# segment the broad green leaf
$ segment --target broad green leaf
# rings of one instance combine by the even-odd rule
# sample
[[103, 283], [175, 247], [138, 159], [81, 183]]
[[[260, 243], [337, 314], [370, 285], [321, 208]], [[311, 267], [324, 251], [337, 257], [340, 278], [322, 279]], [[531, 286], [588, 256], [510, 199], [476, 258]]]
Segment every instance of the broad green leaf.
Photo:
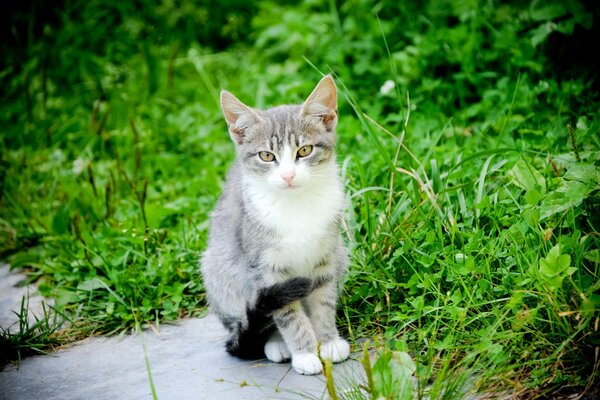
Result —
[[588, 188], [584, 183], [576, 181], [572, 181], [564, 186], [565, 190], [565, 197], [570, 200], [580, 203], [585, 199]]
[[543, 220], [555, 214], [563, 212], [573, 207], [579, 206], [585, 198], [588, 191], [588, 186], [576, 180], [563, 180], [558, 188], [543, 199], [540, 208], [540, 220]]
[[519, 159], [508, 174], [511, 179], [512, 183], [527, 191], [535, 189], [541, 191], [541, 193], [545, 193], [546, 189], [546, 183], [544, 178], [541, 173], [532, 166], [526, 163], [523, 159]]
[[544, 42], [552, 31], [554, 24], [550, 21], [539, 26], [535, 29], [531, 30], [532, 35], [531, 38], [531, 44], [535, 49], [539, 44]]
[[408, 353], [402, 351], [400, 352], [394, 352], [394, 357], [392, 358], [396, 361], [396, 365], [399, 371], [401, 370], [410, 376], [416, 371], [416, 364]]
[[538, 190], [534, 189], [529, 189], [531, 190], [528, 190], [524, 197], [527, 204], [534, 206], [538, 204], [542, 198], [541, 194]]
[[[530, 11], [531, 18], [535, 21], [549, 21], [561, 16], [565, 15], [567, 12], [566, 8], [562, 4], [558, 4], [539, 2], [533, 2]], [[543, 4], [540, 7], [540, 3]]]
[[565, 277], [574, 273], [576, 269], [570, 266], [571, 262], [571, 257], [567, 254], [561, 254], [559, 245], [557, 244], [549, 251], [546, 257], [540, 259], [539, 266], [539, 271], [541, 279], [552, 289], [556, 289], [560, 287]]
[[412, 376], [416, 370], [416, 365], [408, 353], [402, 351], [398, 352], [386, 351], [379, 358], [375, 363], [372, 369], [374, 390], [373, 394], [375, 398], [381, 397], [387, 399], [409, 400], [413, 398], [413, 385]]
[[103, 282], [101, 278], [97, 277], [93, 277], [93, 278], [87, 280], [80, 283], [77, 287], [78, 290], [87, 291], [91, 291], [106, 288], [107, 284]]
[[376, 361], [372, 368], [373, 382], [374, 385], [373, 389], [375, 396], [380, 395], [385, 397], [386, 395], [394, 390], [394, 386], [392, 370], [390, 364], [391, 356], [391, 352], [384, 352]]
[[462, 275], [467, 275], [474, 271], [476, 266], [475, 262], [472, 258], [468, 258], [465, 262], [461, 263], [457, 263], [458, 265], [458, 272]]
[[579, 117], [576, 123], [576, 128], [579, 129], [583, 130], [587, 130], [589, 129], [588, 124], [587, 117], [583, 116], [581, 117]]
[[584, 254], [584, 258], [589, 261], [592, 262], [596, 263], [600, 263], [600, 250], [596, 249], [589, 251]]
[[529, 226], [534, 227], [538, 225], [540, 220], [540, 212], [538, 208], [532, 208], [524, 210], [523, 210], [521, 215], [522, 215], [525, 220], [529, 225]]
[[575, 26], [575, 22], [574, 19], [566, 19], [568, 20], [561, 21], [556, 23], [556, 30], [561, 33], [567, 35], [572, 35]]
[[571, 260], [570, 256], [566, 254], [561, 255], [559, 245], [555, 245], [548, 253], [546, 257], [540, 260], [540, 272], [543, 276], [552, 278], [564, 272], [569, 268]]
[[417, 296], [411, 303], [411, 304], [416, 311], [419, 312], [423, 311], [424, 307], [424, 300], [423, 296]]
[[564, 175], [564, 179], [575, 180], [580, 182], [596, 184], [600, 184], [600, 169], [592, 164], [577, 164], [568, 168], [568, 169]]

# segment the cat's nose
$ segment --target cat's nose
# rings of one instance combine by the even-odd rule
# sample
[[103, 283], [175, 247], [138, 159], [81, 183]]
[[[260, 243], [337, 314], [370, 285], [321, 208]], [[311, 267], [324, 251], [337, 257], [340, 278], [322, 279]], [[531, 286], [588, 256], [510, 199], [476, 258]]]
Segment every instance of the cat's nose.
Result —
[[295, 176], [295, 171], [290, 171], [283, 173], [281, 176], [284, 181], [289, 185], [291, 185], [293, 180]]

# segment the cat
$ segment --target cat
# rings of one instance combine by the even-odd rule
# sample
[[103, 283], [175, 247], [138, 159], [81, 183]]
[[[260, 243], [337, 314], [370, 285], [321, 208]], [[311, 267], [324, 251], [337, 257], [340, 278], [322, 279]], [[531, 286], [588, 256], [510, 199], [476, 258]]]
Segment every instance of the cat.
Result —
[[225, 348], [230, 354], [245, 359], [267, 358], [277, 364], [291, 359], [292, 367], [300, 374], [317, 374], [323, 370], [320, 358], [340, 362], [349, 357], [350, 344], [338, 334], [335, 322], [335, 313], [338, 294], [348, 266], [348, 254], [340, 233], [345, 197], [334, 151], [337, 121], [337, 91], [333, 78], [328, 75], [322, 78], [303, 105], [285, 105], [263, 110], [249, 108], [228, 91], [222, 91], [220, 101], [230, 135], [236, 146], [236, 159], [230, 170], [220, 198], [213, 212], [207, 247], [201, 258], [201, 270], [209, 305], [230, 333]]

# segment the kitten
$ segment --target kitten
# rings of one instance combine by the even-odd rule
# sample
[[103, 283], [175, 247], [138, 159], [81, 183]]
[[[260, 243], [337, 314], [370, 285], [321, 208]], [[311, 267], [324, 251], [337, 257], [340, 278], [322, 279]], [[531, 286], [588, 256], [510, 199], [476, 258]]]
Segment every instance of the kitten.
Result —
[[231, 137], [237, 147], [237, 158], [229, 173], [223, 192], [213, 212], [208, 244], [201, 261], [203, 278], [209, 304], [230, 333], [225, 347], [230, 354], [246, 359], [266, 357], [273, 362], [282, 362], [290, 359], [294, 369], [300, 374], [317, 374], [323, 370], [317, 353], [338, 363], [349, 357], [349, 343], [338, 335], [335, 323], [335, 311], [338, 293], [347, 268], [347, 253], [339, 232], [344, 204], [344, 193], [334, 152], [337, 120], [337, 89], [330, 75], [323, 77], [303, 105], [283, 105], [263, 111], [248, 107], [226, 90], [221, 92], [221, 104]]

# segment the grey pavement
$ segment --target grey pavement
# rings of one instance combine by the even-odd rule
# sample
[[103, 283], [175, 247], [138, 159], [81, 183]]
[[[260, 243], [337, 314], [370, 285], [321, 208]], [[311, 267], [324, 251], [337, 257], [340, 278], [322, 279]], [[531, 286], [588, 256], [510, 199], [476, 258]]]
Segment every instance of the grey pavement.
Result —
[[6, 328], [15, 323], [19, 319], [14, 312], [20, 312], [22, 299], [25, 298], [28, 302], [28, 315], [30, 323], [35, 321], [35, 316], [43, 317], [42, 298], [39, 294], [36, 287], [25, 285], [26, 279], [26, 275], [11, 271], [9, 265], [0, 263], [0, 326]]
[[[241, 399], [328, 399], [323, 375], [303, 376], [296, 373], [289, 364], [275, 364], [265, 360], [247, 362], [228, 356], [223, 347], [226, 331], [215, 316], [209, 315], [203, 318], [182, 320], [173, 325], [161, 325], [159, 329], [149, 329], [140, 334], [127, 334], [115, 337], [96, 337], [87, 339], [47, 355], [36, 356], [24, 359], [19, 366], [9, 365], [0, 374], [0, 400], [39, 399], [49, 400], [70, 399], [153, 399], [148, 371], [150, 371], [158, 399], [212, 399], [216, 400]], [[343, 387], [362, 380], [360, 365], [354, 359], [334, 366], [335, 381]], [[10, 302], [4, 298], [10, 291], [5, 288], [7, 280], [3, 278], [0, 284], [0, 306], [6, 307]], [[146, 368], [145, 353], [148, 358], [150, 368]], [[13, 299], [12, 304], [20, 304], [20, 299]]]

